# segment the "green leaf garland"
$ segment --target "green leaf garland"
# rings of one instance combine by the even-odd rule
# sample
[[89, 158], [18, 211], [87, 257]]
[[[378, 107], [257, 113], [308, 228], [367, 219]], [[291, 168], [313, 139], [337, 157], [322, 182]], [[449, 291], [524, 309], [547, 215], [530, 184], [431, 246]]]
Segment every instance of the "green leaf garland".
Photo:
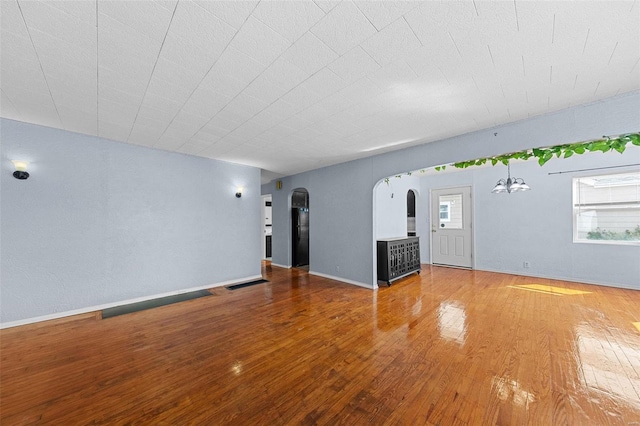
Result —
[[[586, 152], [595, 152], [599, 151], [605, 153], [614, 150], [622, 154], [629, 143], [636, 146], [640, 146], [640, 132], [623, 134], [613, 138], [605, 136], [601, 139], [590, 141], [536, 148], [500, 155], [459, 162], [451, 164], [454, 167], [463, 169], [475, 166], [480, 166], [490, 162], [493, 167], [498, 163], [506, 165], [512, 160], [527, 160], [533, 157], [536, 158], [540, 166], [542, 166], [555, 156], [558, 158], [569, 158], [575, 154], [580, 155]], [[447, 165], [435, 166], [435, 171], [441, 171], [446, 170]], [[389, 178], [385, 178], [384, 181], [388, 186]], [[401, 178], [403, 175], [396, 175], [395, 178]], [[411, 176], [412, 172], [407, 172], [406, 175]], [[419, 173], [423, 173], [427, 170], [423, 169]]]
[[[568, 158], [576, 154], [583, 154], [586, 152], [595, 152], [600, 151], [604, 153], [614, 150], [622, 154], [629, 143], [640, 147], [640, 133], [630, 133], [618, 136], [614, 138], [606, 137], [602, 139], [571, 144], [566, 144], [530, 149], [501, 155], [454, 163], [453, 166], [462, 169], [474, 166], [479, 166], [490, 162], [493, 166], [499, 162], [505, 165], [511, 160], [527, 160], [533, 157], [536, 158], [540, 166], [542, 166], [555, 156], [558, 158]], [[444, 170], [445, 166], [434, 167], [437, 171]]]

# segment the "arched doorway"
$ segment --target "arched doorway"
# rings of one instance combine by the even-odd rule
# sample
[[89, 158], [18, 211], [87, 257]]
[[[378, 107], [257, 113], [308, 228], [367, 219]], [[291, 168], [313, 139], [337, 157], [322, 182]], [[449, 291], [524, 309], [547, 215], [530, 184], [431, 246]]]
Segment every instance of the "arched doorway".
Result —
[[416, 193], [411, 189], [407, 191], [407, 236], [416, 236]]
[[292, 239], [291, 243], [292, 263], [292, 267], [304, 267], [309, 265], [309, 196], [308, 191], [304, 188], [298, 188], [293, 191], [291, 197], [291, 207]]

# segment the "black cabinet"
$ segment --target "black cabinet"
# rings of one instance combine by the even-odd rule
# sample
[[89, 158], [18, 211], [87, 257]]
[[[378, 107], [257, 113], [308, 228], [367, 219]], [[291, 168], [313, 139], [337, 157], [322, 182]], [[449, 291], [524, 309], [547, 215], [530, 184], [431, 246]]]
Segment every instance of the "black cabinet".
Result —
[[420, 273], [420, 258], [419, 237], [410, 237], [408, 238], [382, 239], [377, 241], [377, 268], [378, 280], [387, 282], [388, 286], [393, 281], [408, 275], [414, 272]]

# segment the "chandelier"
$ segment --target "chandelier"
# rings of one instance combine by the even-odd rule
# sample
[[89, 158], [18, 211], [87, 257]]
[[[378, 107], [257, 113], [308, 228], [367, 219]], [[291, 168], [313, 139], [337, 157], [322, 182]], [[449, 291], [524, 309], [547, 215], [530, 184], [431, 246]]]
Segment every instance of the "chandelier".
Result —
[[510, 165], [511, 164], [507, 163], [508, 169], [508, 178], [499, 180], [491, 192], [494, 193], [509, 193], [521, 191], [526, 191], [531, 189], [524, 181], [522, 178], [510, 177]]

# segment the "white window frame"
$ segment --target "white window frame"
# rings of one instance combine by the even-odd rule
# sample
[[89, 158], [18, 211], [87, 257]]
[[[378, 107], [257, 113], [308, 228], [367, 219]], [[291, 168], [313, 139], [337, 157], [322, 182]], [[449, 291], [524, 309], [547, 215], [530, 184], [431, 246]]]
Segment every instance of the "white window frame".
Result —
[[[572, 209], [573, 227], [572, 231], [573, 237], [573, 243], [584, 244], [618, 245], [640, 245], [640, 240], [636, 241], [614, 240], [582, 239], [578, 238], [578, 216], [580, 200], [576, 191], [578, 181], [601, 176], [607, 176], [620, 174], [620, 175], [632, 173], [637, 173], [637, 171], [628, 171], [626, 172], [579, 176], [572, 178]], [[630, 204], [635, 202], [630, 200]]]

